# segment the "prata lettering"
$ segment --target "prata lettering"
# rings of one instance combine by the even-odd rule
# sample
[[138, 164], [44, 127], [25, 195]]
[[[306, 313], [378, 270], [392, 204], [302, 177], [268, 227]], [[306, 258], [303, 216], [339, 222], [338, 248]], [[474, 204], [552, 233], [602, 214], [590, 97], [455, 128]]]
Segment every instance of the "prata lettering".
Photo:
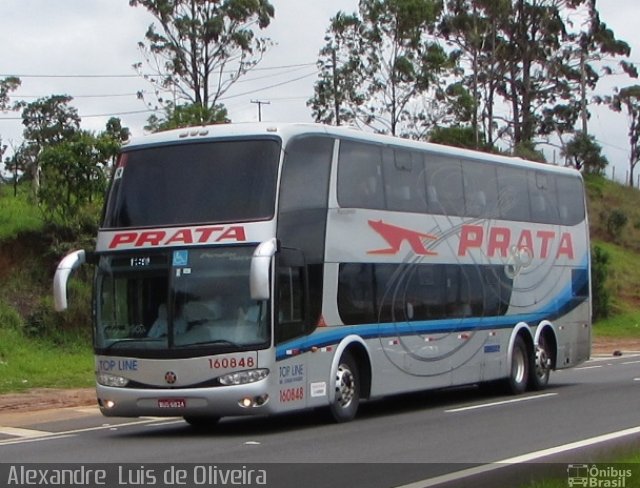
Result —
[[469, 252], [479, 248], [484, 251], [488, 257], [507, 257], [512, 246], [518, 249], [528, 249], [534, 258], [545, 259], [549, 257], [554, 243], [559, 241], [555, 258], [565, 257], [569, 259], [574, 259], [574, 250], [571, 233], [566, 232], [560, 233], [550, 230], [541, 230], [535, 231], [524, 229], [518, 234], [505, 227], [491, 227], [486, 234], [484, 227], [477, 225], [463, 225], [461, 231], [458, 252], [458, 256], [467, 256]]
[[187, 228], [170, 231], [158, 230], [140, 231], [129, 231], [116, 233], [109, 244], [109, 249], [116, 249], [120, 247], [154, 247], [172, 245], [179, 245], [198, 244], [230, 241], [239, 242], [246, 241], [246, 235], [244, 227], [240, 226], [214, 226], [191, 229]]

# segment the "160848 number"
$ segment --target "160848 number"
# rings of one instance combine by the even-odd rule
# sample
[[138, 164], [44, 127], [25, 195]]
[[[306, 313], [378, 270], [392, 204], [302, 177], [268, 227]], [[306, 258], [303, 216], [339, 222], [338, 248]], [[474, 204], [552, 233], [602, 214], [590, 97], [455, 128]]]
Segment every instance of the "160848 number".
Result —
[[246, 368], [252, 368], [256, 365], [254, 357], [223, 357], [221, 358], [209, 358], [209, 365], [210, 369], [223, 369]]
[[281, 403], [289, 402], [302, 401], [304, 398], [304, 387], [295, 387], [293, 388], [289, 388], [280, 390], [279, 395]]

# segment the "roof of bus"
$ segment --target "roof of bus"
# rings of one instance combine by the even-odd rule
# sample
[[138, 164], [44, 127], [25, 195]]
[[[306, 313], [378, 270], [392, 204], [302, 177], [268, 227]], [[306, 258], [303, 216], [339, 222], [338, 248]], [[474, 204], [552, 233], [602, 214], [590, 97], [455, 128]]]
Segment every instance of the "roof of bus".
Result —
[[221, 138], [245, 138], [253, 136], [274, 137], [280, 138], [284, 142], [295, 136], [303, 134], [320, 134], [355, 140], [391, 145], [401, 146], [408, 149], [414, 149], [432, 152], [437, 154], [481, 161], [531, 167], [532, 166], [549, 171], [563, 173], [580, 174], [574, 169], [530, 161], [521, 158], [505, 156], [455, 147], [400, 138], [392, 136], [376, 134], [363, 131], [357, 128], [345, 126], [333, 126], [310, 123], [275, 123], [262, 122], [258, 123], [244, 123], [222, 124], [187, 128], [165, 131], [132, 139], [126, 146], [124, 150], [159, 144], [170, 144], [174, 142], [203, 141]]

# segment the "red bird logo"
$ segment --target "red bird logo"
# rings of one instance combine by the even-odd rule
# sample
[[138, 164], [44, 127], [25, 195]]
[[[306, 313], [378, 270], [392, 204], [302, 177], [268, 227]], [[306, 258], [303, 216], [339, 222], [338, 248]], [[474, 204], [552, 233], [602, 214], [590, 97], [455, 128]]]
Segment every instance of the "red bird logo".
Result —
[[426, 248], [423, 240], [437, 240], [437, 237], [430, 234], [423, 233], [400, 227], [384, 223], [380, 220], [376, 221], [369, 220], [368, 223], [390, 246], [389, 248], [370, 251], [366, 253], [371, 254], [390, 255], [398, 253], [403, 242], [407, 242], [415, 254], [420, 255], [437, 255], [437, 253]]

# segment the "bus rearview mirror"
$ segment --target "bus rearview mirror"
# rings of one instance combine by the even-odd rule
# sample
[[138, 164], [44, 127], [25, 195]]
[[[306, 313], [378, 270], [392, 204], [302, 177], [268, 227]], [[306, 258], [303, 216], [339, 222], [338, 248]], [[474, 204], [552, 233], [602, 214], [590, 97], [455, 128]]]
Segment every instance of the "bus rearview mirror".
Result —
[[61, 312], [67, 309], [67, 284], [70, 274], [81, 265], [86, 262], [86, 254], [84, 250], [76, 250], [66, 255], [59, 263], [55, 273], [53, 286], [54, 300], [54, 306], [56, 311]]
[[270, 267], [273, 257], [276, 253], [278, 248], [277, 240], [272, 238], [259, 244], [254, 252], [251, 262], [250, 275], [250, 290], [251, 298], [257, 301], [270, 299]]

